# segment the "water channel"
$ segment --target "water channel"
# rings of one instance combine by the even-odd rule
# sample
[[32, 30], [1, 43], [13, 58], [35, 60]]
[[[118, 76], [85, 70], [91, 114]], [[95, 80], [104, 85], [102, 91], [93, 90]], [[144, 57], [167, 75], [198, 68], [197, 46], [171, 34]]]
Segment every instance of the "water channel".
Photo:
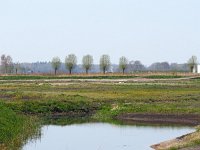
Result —
[[41, 137], [37, 139], [33, 139], [29, 141], [24, 145], [23, 150], [151, 150], [150, 146], [154, 144], [180, 136], [194, 131], [194, 129], [190, 127], [176, 126], [162, 126], [140, 125], [118, 125], [106, 123], [84, 123], [80, 124], [75, 124], [60, 126], [62, 125], [46, 125], [41, 128]]

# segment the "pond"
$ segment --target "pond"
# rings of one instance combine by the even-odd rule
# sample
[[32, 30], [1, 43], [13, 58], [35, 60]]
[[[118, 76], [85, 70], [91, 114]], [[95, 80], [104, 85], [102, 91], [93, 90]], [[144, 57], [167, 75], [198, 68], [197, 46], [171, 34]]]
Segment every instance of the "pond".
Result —
[[41, 128], [42, 136], [38, 139], [31, 140], [21, 149], [26, 150], [151, 150], [150, 146], [154, 144], [180, 136], [194, 131], [194, 129], [190, 127], [159, 126], [155, 126], [127, 125], [117, 125], [106, 123], [84, 123], [80, 124], [75, 124], [63, 126], [55, 125], [46, 125]]

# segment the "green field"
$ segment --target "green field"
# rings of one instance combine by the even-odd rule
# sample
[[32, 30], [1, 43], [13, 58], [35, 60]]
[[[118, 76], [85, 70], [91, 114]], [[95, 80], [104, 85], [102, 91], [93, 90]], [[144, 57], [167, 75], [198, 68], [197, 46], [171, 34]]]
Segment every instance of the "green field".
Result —
[[[85, 82], [77, 83], [37, 83], [39, 82], [25, 83], [21, 82], [17, 83], [1, 83], [0, 89], [1, 91], [0, 99], [4, 101], [10, 107], [11, 107], [17, 111], [34, 114], [47, 113], [53, 113], [57, 112], [62, 113], [77, 110], [83, 111], [91, 108], [96, 110], [101, 109], [105, 106], [110, 108], [110, 112], [114, 111], [117, 112], [138, 112], [145, 113], [143, 112], [158, 113], [195, 113], [200, 114], [200, 107], [199, 109], [200, 101], [200, 80], [193, 80], [189, 81], [172, 81], [170, 82], [166, 81], [138, 83], [83, 83]], [[115, 109], [111, 108], [114, 107]]]
[[43, 80], [60, 79], [130, 79], [138, 77], [142, 77], [152, 79], [168, 79], [179, 78], [184, 77], [189, 75], [191, 74], [186, 74], [182, 73], [175, 75], [173, 73], [169, 73], [163, 74], [156, 73], [152, 75], [147, 73], [143, 73], [127, 74], [122, 75], [122, 74], [111, 73], [109, 74], [104, 74], [106, 75], [100, 74], [81, 74], [67, 75], [63, 75], [65, 74], [54, 76], [56, 75], [48, 75], [50, 74], [44, 75], [14, 75], [0, 76], [0, 80]]
[[[39, 117], [59, 115], [68, 116], [88, 116], [93, 119], [100, 121], [110, 121], [117, 116], [123, 113], [146, 113], [153, 114], [157, 113], [162, 114], [200, 114], [200, 79], [194, 79], [192, 80], [179, 80], [175, 81], [171, 80], [164, 81], [151, 81], [139, 83], [138, 82], [128, 83], [121, 83], [115, 82], [111, 83], [101, 82], [67, 82], [63, 81], [62, 83], [37, 81], [28, 83], [21, 81], [12, 83], [12, 81], [6, 82], [0, 82], [0, 97], [3, 107], [9, 110], [4, 111], [11, 111], [11, 115], [2, 116], [1, 112], [1, 118], [19, 114], [35, 116]], [[6, 136], [1, 139], [2, 143], [7, 144]], [[0, 132], [8, 132], [4, 130]], [[13, 135], [13, 139], [15, 139], [15, 135]]]

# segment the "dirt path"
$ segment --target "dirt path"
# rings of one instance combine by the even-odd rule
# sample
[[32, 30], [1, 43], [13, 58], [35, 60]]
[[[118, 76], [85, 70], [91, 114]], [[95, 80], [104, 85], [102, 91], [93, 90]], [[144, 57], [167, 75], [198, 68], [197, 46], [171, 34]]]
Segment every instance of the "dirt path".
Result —
[[[176, 138], [168, 141], [162, 142], [158, 144], [152, 145], [151, 148], [153, 148], [155, 150], [164, 150], [169, 149], [174, 146], [182, 146], [184, 147], [184, 145], [187, 145], [188, 140], [190, 140], [192, 138], [198, 137], [199, 133], [195, 132], [192, 133], [188, 134], [187, 134]], [[193, 146], [195, 147], [184, 148], [180, 148], [179, 150], [200, 150], [200, 146]]]
[[41, 82], [56, 83], [62, 83], [79, 82], [86, 82], [103, 83], [123, 83], [140, 82], [148, 82], [165, 81], [176, 81], [187, 80], [194, 79], [198, 77], [200, 77], [200, 76], [193, 76], [191, 77], [176, 78], [166, 79], [154, 79], [138, 77], [139, 78], [121, 79], [44, 79], [28, 80], [0, 80], [0, 82], [23, 82], [27, 83], [36, 82], [43, 83]]

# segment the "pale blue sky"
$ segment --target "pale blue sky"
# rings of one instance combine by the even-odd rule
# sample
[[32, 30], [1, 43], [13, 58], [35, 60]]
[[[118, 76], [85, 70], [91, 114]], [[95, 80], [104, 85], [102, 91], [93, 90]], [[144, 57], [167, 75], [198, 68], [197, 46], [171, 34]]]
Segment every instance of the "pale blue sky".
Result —
[[188, 60], [191, 55], [195, 55], [200, 58], [200, 0], [0, 0], [0, 54], [4, 53], [9, 54], [13, 57], [14, 61], [26, 62], [41, 61], [50, 61], [53, 56], [58, 56], [64, 61], [65, 56], [70, 53], [76, 54], [81, 62], [82, 56], [89, 53], [94, 56], [95, 63], [99, 63], [99, 57], [103, 54], [110, 54], [112, 63], [117, 63], [120, 56], [124, 55], [130, 60], [140, 60], [147, 65], [157, 61], [165, 61], [182, 63]]

